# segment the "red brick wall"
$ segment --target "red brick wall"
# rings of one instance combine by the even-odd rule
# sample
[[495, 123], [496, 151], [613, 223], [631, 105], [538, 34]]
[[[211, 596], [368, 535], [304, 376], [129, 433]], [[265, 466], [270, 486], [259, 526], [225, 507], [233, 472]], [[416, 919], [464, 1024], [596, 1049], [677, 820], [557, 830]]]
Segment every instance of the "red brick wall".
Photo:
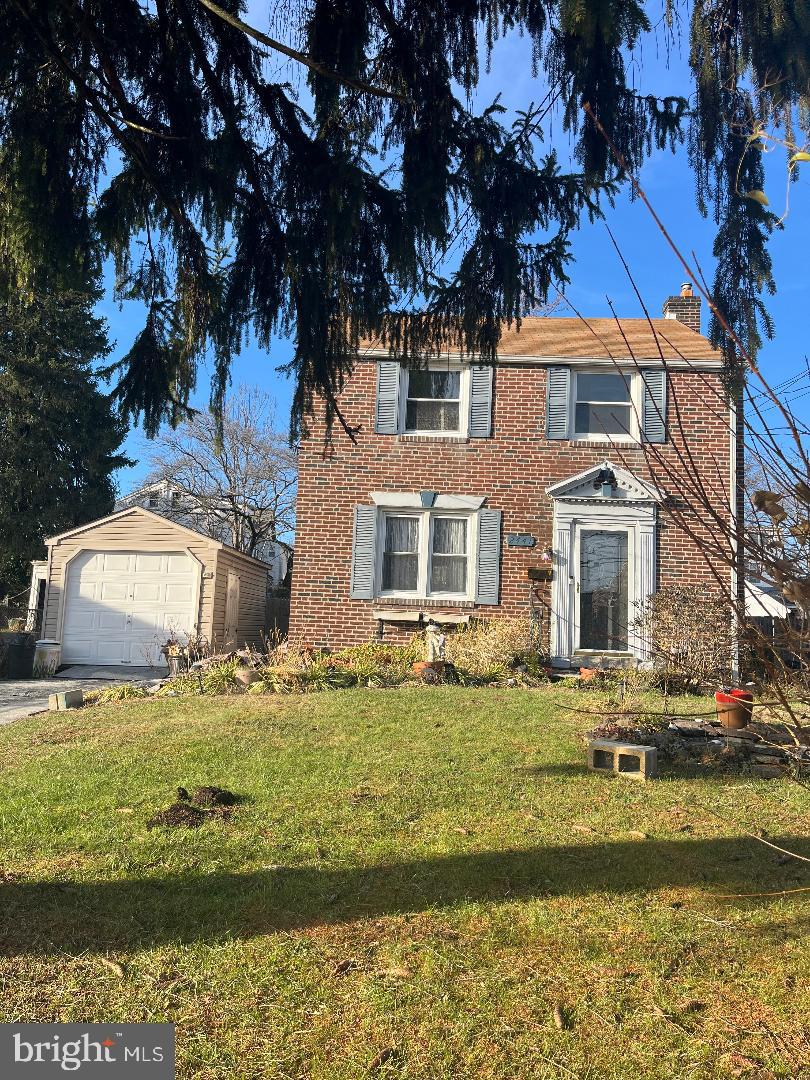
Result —
[[[294, 573], [292, 584], [290, 638], [294, 641], [333, 648], [370, 640], [378, 632], [371, 602], [349, 599], [354, 505], [370, 503], [370, 491], [418, 491], [422, 489], [487, 497], [485, 505], [503, 511], [501, 605], [476, 608], [483, 617], [524, 614], [529, 610], [531, 587], [526, 568], [538, 565], [540, 552], [552, 542], [552, 503], [544, 489], [607, 458], [656, 483], [674, 498], [675, 512], [659, 514], [658, 584], [715, 580], [703, 554], [676, 519], [703, 538], [718, 534], [707, 515], [693, 513], [683, 504], [696, 503], [696, 493], [676, 454], [687, 442], [709, 498], [719, 507], [729, 506], [729, 449], [728, 416], [718, 378], [713, 374], [671, 371], [667, 412], [671, 443], [644, 449], [593, 442], [548, 441], [544, 437], [546, 369], [537, 366], [510, 364], [495, 370], [492, 438], [464, 440], [374, 434], [376, 364], [361, 361], [341, 398], [341, 408], [350, 424], [362, 426], [354, 446], [336, 425], [332, 449], [324, 449], [324, 430], [319, 416], [310, 421], [311, 433], [301, 446]], [[510, 532], [530, 532], [538, 541], [534, 549], [507, 548], [504, 536]], [[544, 632], [547, 636], [549, 585], [536, 586], [535, 603], [541, 607]], [[402, 632], [386, 624], [385, 640], [402, 640]], [[728, 582], [728, 568], [715, 558], [714, 569]], [[458, 605], [440, 604], [446, 610]]]

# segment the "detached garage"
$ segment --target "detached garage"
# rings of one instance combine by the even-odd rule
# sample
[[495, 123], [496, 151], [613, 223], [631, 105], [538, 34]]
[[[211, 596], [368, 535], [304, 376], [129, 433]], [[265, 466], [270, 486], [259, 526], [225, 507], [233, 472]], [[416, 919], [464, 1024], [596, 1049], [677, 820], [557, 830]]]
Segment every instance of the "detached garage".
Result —
[[249, 645], [260, 646], [265, 627], [268, 565], [142, 507], [132, 507], [47, 540], [48, 561], [34, 570], [46, 579], [42, 637], [62, 643], [62, 664], [122, 665], [163, 665], [161, 648], [172, 635], [183, 640], [198, 635], [208, 640], [216, 652]]

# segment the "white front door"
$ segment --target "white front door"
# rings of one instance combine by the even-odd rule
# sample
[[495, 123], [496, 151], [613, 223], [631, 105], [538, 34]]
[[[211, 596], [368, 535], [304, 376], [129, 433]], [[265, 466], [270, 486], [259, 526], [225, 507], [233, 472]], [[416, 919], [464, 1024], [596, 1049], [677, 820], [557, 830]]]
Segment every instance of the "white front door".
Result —
[[613, 653], [644, 660], [647, 655], [647, 645], [634, 630], [634, 623], [642, 603], [655, 590], [655, 511], [652, 505], [639, 502], [632, 504], [615, 499], [572, 500], [556, 499], [554, 509], [554, 573], [552, 586], [551, 643], [552, 663], [563, 668], [577, 663], [577, 657]]
[[574, 639], [574, 648], [576, 652], [615, 653], [630, 652], [638, 575], [636, 571], [635, 529], [617, 525], [591, 524], [576, 522], [574, 526], [573, 561], [571, 580]]
[[138, 665], [165, 664], [160, 649], [172, 634], [182, 639], [194, 632], [199, 598], [199, 567], [185, 552], [111, 551], [83, 551], [68, 565], [62, 637], [62, 663], [87, 663], [103, 665], [131, 664]]

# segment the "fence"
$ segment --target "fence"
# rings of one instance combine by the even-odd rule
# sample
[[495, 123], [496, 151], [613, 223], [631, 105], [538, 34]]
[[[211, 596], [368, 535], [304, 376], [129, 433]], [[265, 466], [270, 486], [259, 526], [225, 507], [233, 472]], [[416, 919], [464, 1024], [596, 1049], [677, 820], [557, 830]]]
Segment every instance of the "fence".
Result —
[[289, 629], [290, 605], [290, 590], [282, 587], [271, 587], [267, 592], [266, 613], [266, 627], [268, 633], [275, 631], [286, 636]]

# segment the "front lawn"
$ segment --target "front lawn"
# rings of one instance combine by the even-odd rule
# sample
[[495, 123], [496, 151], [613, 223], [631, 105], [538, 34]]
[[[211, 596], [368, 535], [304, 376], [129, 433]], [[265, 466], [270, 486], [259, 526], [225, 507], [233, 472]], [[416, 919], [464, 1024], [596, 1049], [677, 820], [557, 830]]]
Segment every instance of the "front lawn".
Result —
[[[809, 891], [745, 898], [726, 894], [771, 893], [810, 886], [808, 868], [743, 835], [765, 827], [773, 841], [808, 854], [808, 793], [794, 783], [714, 775], [671, 777], [646, 785], [587, 774], [579, 736], [588, 722], [557, 706], [597, 700], [575, 690], [476, 690], [444, 687], [326, 693], [297, 697], [161, 699], [32, 718], [1, 729], [0, 1020], [100, 1021], [171, 1020], [177, 1024], [178, 1075], [184, 1079], [351, 1080], [364, 1076], [453, 1080], [465, 1078], [799, 1077], [810, 1058], [807, 1012]], [[213, 817], [197, 830], [145, 829], [148, 818], [173, 801], [176, 787], [221, 784], [246, 798], [229, 819]]]

